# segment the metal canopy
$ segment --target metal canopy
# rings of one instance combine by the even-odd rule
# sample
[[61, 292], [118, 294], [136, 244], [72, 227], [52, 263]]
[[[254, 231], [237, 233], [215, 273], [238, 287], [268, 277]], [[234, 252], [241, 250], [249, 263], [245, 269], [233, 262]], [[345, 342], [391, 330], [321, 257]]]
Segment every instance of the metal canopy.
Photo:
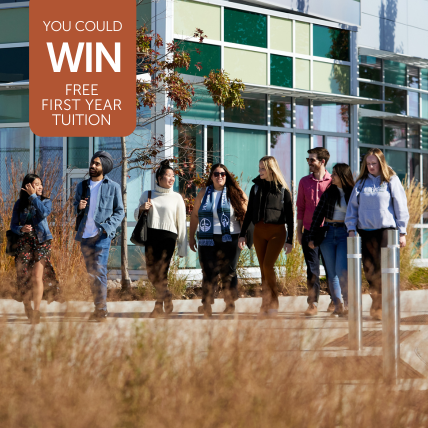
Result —
[[359, 47], [359, 55], [365, 55], [388, 60], [404, 63], [409, 65], [418, 67], [427, 68], [428, 66], [428, 59], [421, 58], [385, 51], [364, 47]]
[[29, 82], [28, 80], [24, 80], [24, 81], [13, 82], [7, 83], [1, 83], [0, 86], [0, 91], [5, 90], [11, 90], [24, 89], [28, 89], [29, 87]]
[[428, 125], [428, 119], [422, 119], [424, 118], [406, 116], [387, 112], [377, 111], [361, 108], [357, 111], [359, 112], [359, 117], [368, 117], [393, 121], [417, 125], [421, 125], [423, 126]]
[[304, 90], [271, 86], [252, 85], [246, 83], [244, 93], [253, 93], [274, 95], [310, 99], [321, 101], [338, 103], [349, 104], [366, 104], [364, 105], [373, 104], [389, 104], [392, 102], [382, 100], [345, 95], [324, 93]]

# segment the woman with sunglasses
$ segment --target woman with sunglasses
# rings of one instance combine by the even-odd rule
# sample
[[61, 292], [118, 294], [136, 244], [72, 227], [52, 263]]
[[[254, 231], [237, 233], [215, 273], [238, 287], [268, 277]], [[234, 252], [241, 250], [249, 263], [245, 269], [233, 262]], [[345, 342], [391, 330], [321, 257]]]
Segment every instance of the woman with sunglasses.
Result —
[[260, 267], [262, 279], [262, 303], [259, 318], [273, 317], [277, 315], [279, 304], [276, 277], [274, 267], [276, 261], [283, 247], [286, 254], [290, 253], [292, 249], [294, 226], [294, 220], [291, 194], [276, 159], [272, 156], [264, 156], [259, 163], [259, 176], [253, 180], [254, 184], [251, 189], [247, 212], [243, 224], [239, 240], [239, 246], [242, 250], [246, 243], [245, 233], [251, 222], [255, 225], [254, 230], [254, 243]]
[[324, 257], [329, 287], [335, 307], [332, 316], [342, 316], [347, 314], [348, 296], [347, 257], [347, 230], [344, 222], [348, 203], [354, 186], [354, 182], [351, 169], [346, 163], [337, 163], [333, 168], [331, 176], [331, 184], [322, 195], [318, 204], [315, 209], [309, 233], [309, 238], [308, 246], [314, 250], [315, 248], [314, 240], [317, 232], [323, 223], [328, 227], [327, 233], [320, 245], [321, 251]]
[[[198, 253], [203, 275], [202, 288], [202, 305], [198, 309], [198, 313], [203, 313], [205, 317], [210, 317], [218, 283], [218, 274], [223, 284], [225, 305], [224, 314], [233, 314], [235, 310], [235, 302], [238, 298], [238, 279], [236, 273], [236, 268], [240, 253], [238, 241], [241, 230], [241, 223], [244, 219], [247, 205], [247, 197], [226, 167], [222, 164], [214, 164], [211, 169], [206, 185], [199, 193], [196, 198], [190, 221], [189, 244], [191, 250]], [[195, 233], [198, 227], [198, 245], [196, 244]]]

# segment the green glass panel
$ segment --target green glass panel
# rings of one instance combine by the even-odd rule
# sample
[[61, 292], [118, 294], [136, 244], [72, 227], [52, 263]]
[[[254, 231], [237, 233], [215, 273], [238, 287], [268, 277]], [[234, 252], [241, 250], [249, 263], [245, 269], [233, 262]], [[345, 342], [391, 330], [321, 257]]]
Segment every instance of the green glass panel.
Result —
[[261, 125], [266, 125], [266, 112], [267, 108], [266, 101], [266, 96], [259, 94], [249, 94], [247, 95], [243, 95], [243, 98], [245, 107], [244, 111], [238, 108], [229, 108], [224, 110], [224, 118], [225, 122], [240, 123], [244, 124]]
[[361, 144], [383, 145], [383, 139], [382, 120], [373, 118], [365, 117], [359, 117], [359, 139]]
[[6, 91], [0, 91], [0, 123], [12, 123], [29, 122], [29, 90], [8, 90]]
[[148, 33], [149, 32], [151, 31], [151, 10], [152, 0], [142, 0], [141, 3], [137, 0], [136, 15], [137, 21], [136, 25], [137, 29], [141, 28], [142, 26], [146, 25]]
[[191, 108], [184, 112], [182, 112], [182, 117], [185, 118], [199, 120], [216, 121], [220, 121], [220, 107], [215, 104], [211, 96], [208, 91], [205, 87], [199, 87], [195, 86], [195, 95], [193, 98], [193, 103]]
[[398, 85], [407, 86], [407, 73], [406, 64], [398, 62], [388, 60], [384, 60], [384, 67], [385, 83], [388, 83]]
[[309, 168], [306, 159], [308, 156], [307, 152], [310, 148], [310, 136], [305, 134], [296, 134], [296, 184], [295, 188], [297, 189], [301, 178], [309, 174]]
[[291, 97], [271, 96], [270, 99], [270, 108], [271, 126], [289, 128], [291, 128], [292, 124], [292, 108]]
[[220, 127], [207, 126], [207, 163], [214, 165], [221, 162], [221, 152], [220, 135], [220, 131], [221, 131]]
[[[360, 97], [376, 99], [382, 99], [382, 87], [378, 85], [375, 85], [363, 82], [359, 82], [359, 95]], [[361, 105], [361, 107], [368, 109], [374, 110], [381, 111], [381, 105], [379, 104], [370, 104], [366, 105]]]
[[12, 43], [27, 42], [29, 41], [29, 7], [23, 8], [0, 9], [0, 44]]
[[364, 55], [360, 55], [359, 58], [359, 77], [362, 78], [382, 82], [382, 60], [378, 58]]
[[[421, 126], [421, 148], [425, 150], [428, 150], [428, 126]], [[428, 186], [428, 183], [427, 184]]]
[[183, 172], [179, 179], [175, 179], [174, 190], [188, 197], [196, 196], [196, 186], [188, 186], [189, 180], [193, 178], [198, 174], [201, 175], [204, 167], [204, 127], [200, 125], [188, 125], [184, 124], [174, 128], [174, 156], [178, 158], [178, 163]]
[[174, 34], [189, 36], [193, 36], [197, 28], [202, 29], [207, 38], [213, 40], [220, 40], [221, 34], [221, 7], [197, 2], [179, 0], [174, 2]]
[[424, 90], [428, 90], [428, 69], [421, 69], [421, 87], [420, 89]]
[[360, 155], [359, 162], [359, 167], [361, 170], [361, 167], [363, 160], [369, 149], [370, 148], [361, 147], [359, 150]]
[[67, 167], [71, 169], [76, 169], [74, 168], [83, 169], [87, 169], [89, 166], [89, 137], [68, 137], [67, 142]]
[[427, 119], [428, 119], [428, 94], [423, 94], [422, 92], [421, 97], [421, 114], [422, 118]]
[[407, 91], [395, 88], [385, 87], [385, 100], [392, 101], [392, 104], [385, 104], [385, 111], [391, 113], [406, 115], [407, 113]]
[[260, 14], [234, 9], [224, 8], [224, 41], [227, 42], [240, 44], [259, 47], [263, 48], [267, 48], [267, 16]]
[[[422, 237], [423, 235], [422, 242], [422, 257], [423, 259], [428, 258], [428, 229], [424, 228], [422, 230]], [[424, 215], [426, 214], [425, 212]]]
[[317, 25], [313, 25], [313, 55], [316, 56], [345, 61], [349, 61], [349, 31], [345, 30], [331, 28]]
[[385, 150], [385, 158], [388, 164], [395, 172], [401, 181], [405, 178], [407, 171], [407, 157], [403, 152], [391, 150]]
[[293, 75], [292, 64], [292, 58], [288, 57], [271, 54], [270, 59], [271, 57], [271, 70], [270, 84], [274, 86], [288, 87], [291, 88], [293, 87], [293, 83], [292, 79]]
[[407, 133], [406, 124], [400, 123], [399, 122], [385, 121], [385, 142], [384, 144], [388, 146], [406, 148], [406, 141]]
[[20, 81], [29, 79], [29, 47], [20, 47], [16, 48], [8, 48], [0, 49], [0, 83], [4, 83]]
[[242, 188], [248, 195], [253, 183], [252, 180], [258, 176], [259, 160], [267, 154], [267, 136], [265, 131], [231, 128], [226, 127], [224, 130], [224, 162], [230, 171], [239, 177], [240, 184]]
[[[176, 42], [180, 43], [180, 49], [186, 51], [190, 56], [191, 61], [188, 71], [184, 68], [177, 68], [176, 71], [180, 73], [203, 77], [204, 76], [208, 76], [211, 70], [217, 70], [221, 69], [221, 47], [219, 46], [210, 45], [203, 43], [184, 41], [180, 41], [176, 40]], [[199, 62], [202, 68], [199, 71], [196, 66]]]

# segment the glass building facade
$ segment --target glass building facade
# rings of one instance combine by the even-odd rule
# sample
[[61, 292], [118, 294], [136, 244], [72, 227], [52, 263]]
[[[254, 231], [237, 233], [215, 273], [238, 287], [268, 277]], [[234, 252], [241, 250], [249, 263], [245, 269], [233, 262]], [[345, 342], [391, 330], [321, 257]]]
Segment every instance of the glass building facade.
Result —
[[[349, 19], [328, 19], [331, 0], [325, 1], [325, 10], [317, 18], [291, 8], [261, 7], [249, 1], [245, 4], [219, 0], [203, 1], [161, 0], [144, 3], [137, 8], [138, 27], [144, 22], [167, 42], [178, 41], [190, 54], [193, 65], [187, 70], [180, 70], [184, 76], [195, 83], [195, 101], [192, 108], [183, 114], [183, 124], [176, 128], [170, 119], [160, 121], [151, 129], [140, 129], [127, 138], [129, 147], [135, 147], [156, 132], [175, 142], [184, 141], [187, 146], [176, 144], [169, 154], [186, 159], [189, 154], [198, 160], [195, 173], [203, 173], [205, 163], [223, 162], [238, 178], [247, 194], [251, 187], [251, 180], [258, 175], [258, 160], [266, 154], [277, 158], [289, 186], [296, 191], [301, 178], [309, 173], [306, 161], [307, 150], [314, 147], [326, 147], [330, 153], [329, 172], [336, 162], [348, 162], [356, 173], [363, 155], [371, 147], [382, 148], [389, 163], [402, 180], [406, 175], [428, 187], [428, 60], [401, 54], [394, 48], [371, 48], [359, 44], [367, 32], [363, 7], [353, 26]], [[7, 191], [7, 159], [13, 158], [31, 167], [54, 159], [62, 165], [64, 192], [71, 193], [74, 185], [85, 176], [92, 153], [100, 149], [109, 150], [119, 164], [120, 154], [120, 138], [72, 137], [41, 138], [31, 132], [28, 122], [28, 2], [5, 2], [0, 1], [0, 176], [2, 188]], [[246, 110], [218, 108], [199, 81], [212, 70], [223, 69], [233, 78], [240, 78], [247, 85], [243, 96]], [[154, 184], [152, 174], [133, 171], [129, 174], [128, 191], [129, 236], [134, 225], [133, 212], [142, 191]], [[143, 268], [141, 250], [129, 244], [131, 269]], [[109, 266], [115, 270], [120, 267], [120, 249], [114, 244]], [[421, 228], [420, 240], [428, 239], [428, 212], [416, 227]], [[181, 267], [198, 268], [198, 262], [192, 252]], [[193, 36], [196, 28], [202, 29], [207, 37], [201, 45]], [[421, 246], [421, 264], [428, 264], [428, 247]], [[177, 179], [176, 190], [193, 194], [197, 189], [188, 189]], [[118, 167], [110, 176], [120, 183], [121, 171]], [[15, 81], [14, 89], [6, 89], [4, 85]], [[194, 67], [199, 61], [203, 68]], [[346, 0], [353, 6], [354, 0]]]

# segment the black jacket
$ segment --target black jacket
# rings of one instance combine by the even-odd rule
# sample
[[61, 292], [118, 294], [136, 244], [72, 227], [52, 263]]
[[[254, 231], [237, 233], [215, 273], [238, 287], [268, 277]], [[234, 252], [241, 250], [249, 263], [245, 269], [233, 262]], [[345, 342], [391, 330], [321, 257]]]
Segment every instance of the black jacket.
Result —
[[[276, 188], [273, 182], [267, 182], [258, 176], [252, 181], [256, 184], [251, 188], [247, 210], [243, 223], [240, 236], [244, 238], [251, 221], [254, 225], [263, 219], [266, 224], [287, 224], [287, 239], [285, 243], [292, 244], [293, 240], [294, 226], [294, 220], [292, 200], [290, 192], [282, 188]], [[257, 185], [257, 193], [254, 191]]]

